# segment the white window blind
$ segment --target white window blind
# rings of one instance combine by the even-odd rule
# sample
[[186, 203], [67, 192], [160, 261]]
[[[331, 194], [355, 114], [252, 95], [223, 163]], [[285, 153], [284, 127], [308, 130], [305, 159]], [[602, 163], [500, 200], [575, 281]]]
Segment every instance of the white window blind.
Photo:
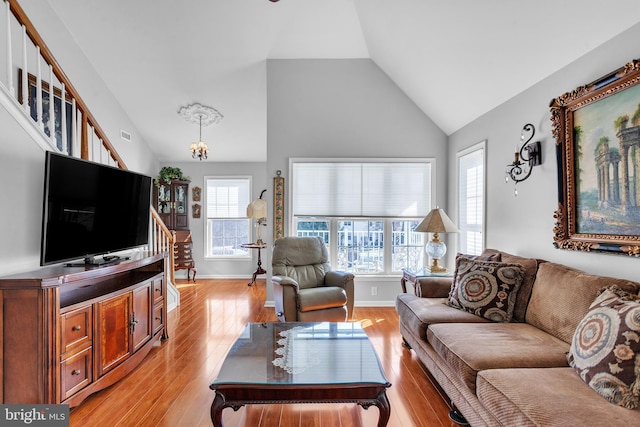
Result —
[[246, 178], [207, 178], [207, 194], [207, 218], [242, 218], [246, 217], [246, 208], [250, 202], [249, 198], [250, 192], [250, 179]]
[[292, 215], [297, 216], [318, 216], [381, 217], [423, 217], [431, 209], [431, 162], [304, 162], [292, 162]]
[[459, 251], [463, 253], [477, 255], [481, 253], [484, 248], [484, 189], [485, 185], [484, 174], [485, 151], [484, 142], [472, 147], [458, 154], [458, 196], [458, 226], [460, 230], [459, 237]]

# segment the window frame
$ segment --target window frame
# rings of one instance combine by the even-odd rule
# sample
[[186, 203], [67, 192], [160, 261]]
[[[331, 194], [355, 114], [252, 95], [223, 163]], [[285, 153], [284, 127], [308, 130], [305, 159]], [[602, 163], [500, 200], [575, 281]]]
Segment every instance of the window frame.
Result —
[[[468, 252], [466, 248], [466, 242], [463, 246], [463, 240], [469, 231], [469, 228], [466, 223], [463, 223], [463, 215], [461, 203], [461, 199], [464, 191], [462, 187], [461, 176], [461, 162], [463, 157], [475, 154], [479, 151], [482, 151], [482, 159], [480, 163], [483, 169], [483, 175], [481, 180], [482, 188], [482, 207], [480, 210], [482, 217], [482, 222], [478, 228], [481, 236], [480, 253], [486, 248], [486, 220], [487, 198], [486, 190], [487, 186], [487, 140], [484, 140], [456, 152], [456, 190], [457, 219], [456, 223], [460, 231], [457, 237], [457, 246], [458, 252]], [[480, 255], [473, 253], [469, 253], [472, 255]]]
[[[384, 272], [373, 273], [357, 272], [368, 277], [395, 277], [402, 274], [402, 270], [392, 271], [393, 263], [392, 259], [393, 251], [392, 243], [393, 221], [415, 221], [419, 222], [428, 214], [429, 210], [414, 216], [395, 216], [391, 217], [369, 216], [356, 217], [352, 216], [320, 216], [315, 217], [309, 216], [300, 216], [301, 220], [305, 219], [329, 220], [329, 251], [331, 264], [337, 267], [338, 263], [338, 222], [346, 220], [359, 220], [380, 221], [384, 222]], [[436, 158], [289, 158], [289, 178], [286, 190], [292, 195], [286, 202], [287, 235], [297, 236], [297, 222], [293, 212], [293, 194], [294, 176], [293, 169], [295, 163], [420, 163], [429, 164], [430, 171], [429, 176], [429, 204], [432, 205], [437, 198], [436, 191], [436, 181], [437, 175]], [[425, 233], [422, 248], [428, 239]], [[421, 254], [424, 258], [424, 248]]]
[[[203, 227], [204, 238], [203, 253], [204, 260], [219, 260], [242, 261], [251, 260], [253, 256], [249, 249], [244, 249], [243, 254], [233, 255], [215, 255], [211, 254], [210, 240], [212, 231], [210, 225], [210, 220], [216, 218], [209, 218], [208, 211], [208, 180], [248, 180], [248, 203], [252, 201], [253, 187], [253, 180], [251, 175], [208, 175], [204, 176], [203, 197], [202, 199], [205, 223]], [[245, 217], [232, 217], [225, 218], [221, 217], [217, 219], [244, 219], [247, 224], [249, 240], [252, 239], [253, 234], [251, 218]]]

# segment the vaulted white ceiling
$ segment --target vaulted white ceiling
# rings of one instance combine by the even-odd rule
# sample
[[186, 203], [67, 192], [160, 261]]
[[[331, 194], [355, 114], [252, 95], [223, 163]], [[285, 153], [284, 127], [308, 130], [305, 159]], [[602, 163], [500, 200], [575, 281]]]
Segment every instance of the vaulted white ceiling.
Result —
[[57, 14], [160, 160], [189, 160], [188, 144], [198, 137], [198, 126], [186, 122], [176, 113], [179, 107], [196, 102], [217, 108], [225, 117], [219, 124], [203, 129], [203, 136], [215, 153], [215, 161], [266, 161], [266, 59], [370, 58], [448, 135], [640, 21], [640, 1], [634, 0], [284, 0], [274, 3], [267, 0], [48, 0]]

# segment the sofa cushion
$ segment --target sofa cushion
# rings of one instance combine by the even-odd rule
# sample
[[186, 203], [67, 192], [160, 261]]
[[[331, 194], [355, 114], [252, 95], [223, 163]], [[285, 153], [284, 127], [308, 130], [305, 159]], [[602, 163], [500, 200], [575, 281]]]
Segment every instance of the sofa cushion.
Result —
[[578, 326], [572, 340], [570, 352], [568, 356], [569, 363], [589, 386], [610, 402], [623, 407], [633, 409], [638, 407], [640, 388], [640, 297], [613, 286], [600, 294], [591, 305], [590, 309]]
[[347, 296], [345, 290], [339, 287], [316, 287], [318, 288], [300, 289], [298, 292], [298, 310], [301, 312], [305, 312], [317, 310], [321, 310], [330, 308], [346, 306], [347, 302]]
[[499, 262], [483, 261], [459, 255], [456, 259], [456, 267], [453, 284], [448, 303], [450, 306], [476, 314], [489, 320], [499, 322], [508, 322], [512, 319], [516, 296], [524, 275], [524, 269], [521, 265]]
[[463, 378], [465, 383], [470, 390], [475, 391], [477, 372], [487, 369], [531, 367], [564, 367], [568, 366], [566, 355], [569, 349], [568, 344], [530, 325], [522, 323], [486, 323], [484, 324], [438, 324], [430, 325], [427, 330], [427, 339], [434, 349], [447, 364], [451, 372], [455, 372]]
[[399, 321], [407, 328], [412, 331], [422, 339], [427, 340], [426, 329], [428, 325], [438, 323], [485, 323], [489, 321], [482, 318], [466, 312], [451, 307], [446, 304], [447, 298], [423, 298], [410, 294], [399, 294], [396, 299], [396, 310], [399, 316]]
[[627, 426], [638, 425], [638, 412], [612, 405], [603, 399], [583, 382], [571, 367], [564, 368], [502, 369], [485, 370], [479, 373], [477, 379], [477, 396], [481, 404], [504, 426]]
[[545, 262], [539, 265], [529, 304], [526, 315], [527, 322], [557, 337], [570, 344], [576, 328], [589, 309], [590, 305], [596, 297], [600, 289], [616, 284], [621, 289], [637, 293], [640, 288], [640, 284], [634, 282], [602, 276], [595, 276], [560, 264]]

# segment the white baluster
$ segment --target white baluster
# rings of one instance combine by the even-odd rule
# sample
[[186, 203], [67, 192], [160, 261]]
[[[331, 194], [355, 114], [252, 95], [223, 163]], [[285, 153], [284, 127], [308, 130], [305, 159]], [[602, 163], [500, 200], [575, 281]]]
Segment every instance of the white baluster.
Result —
[[74, 97], [72, 100], [72, 128], [71, 126], [72, 133], [71, 137], [72, 151], [72, 155], [79, 158], [81, 157], [80, 149], [78, 144], [77, 133], [77, 110], [76, 101]]
[[55, 123], [55, 104], [54, 89], [53, 68], [51, 64], [49, 64], [49, 114], [48, 127], [50, 132], [49, 137], [52, 145], [57, 147]]
[[29, 90], [28, 86], [27, 47], [27, 37], [26, 26], [22, 24], [22, 72], [22, 99], [22, 105], [25, 111], [29, 112]]
[[61, 82], [61, 131], [62, 149], [63, 153], [69, 155], [70, 147], [67, 143], [67, 128], [66, 105], [66, 90], [64, 82]]
[[42, 130], [44, 129], [43, 120], [42, 90], [41, 68], [41, 64], [40, 47], [36, 45], [36, 56], [37, 60], [36, 75], [36, 103], [37, 119], [36, 121]]
[[6, 1], [6, 27], [7, 31], [6, 35], [7, 37], [6, 41], [7, 45], [7, 86], [10, 93], [14, 96], [16, 96], [14, 91], [15, 89], [13, 79], [12, 49], [11, 30], [11, 16], [10, 5], [8, 1]]

